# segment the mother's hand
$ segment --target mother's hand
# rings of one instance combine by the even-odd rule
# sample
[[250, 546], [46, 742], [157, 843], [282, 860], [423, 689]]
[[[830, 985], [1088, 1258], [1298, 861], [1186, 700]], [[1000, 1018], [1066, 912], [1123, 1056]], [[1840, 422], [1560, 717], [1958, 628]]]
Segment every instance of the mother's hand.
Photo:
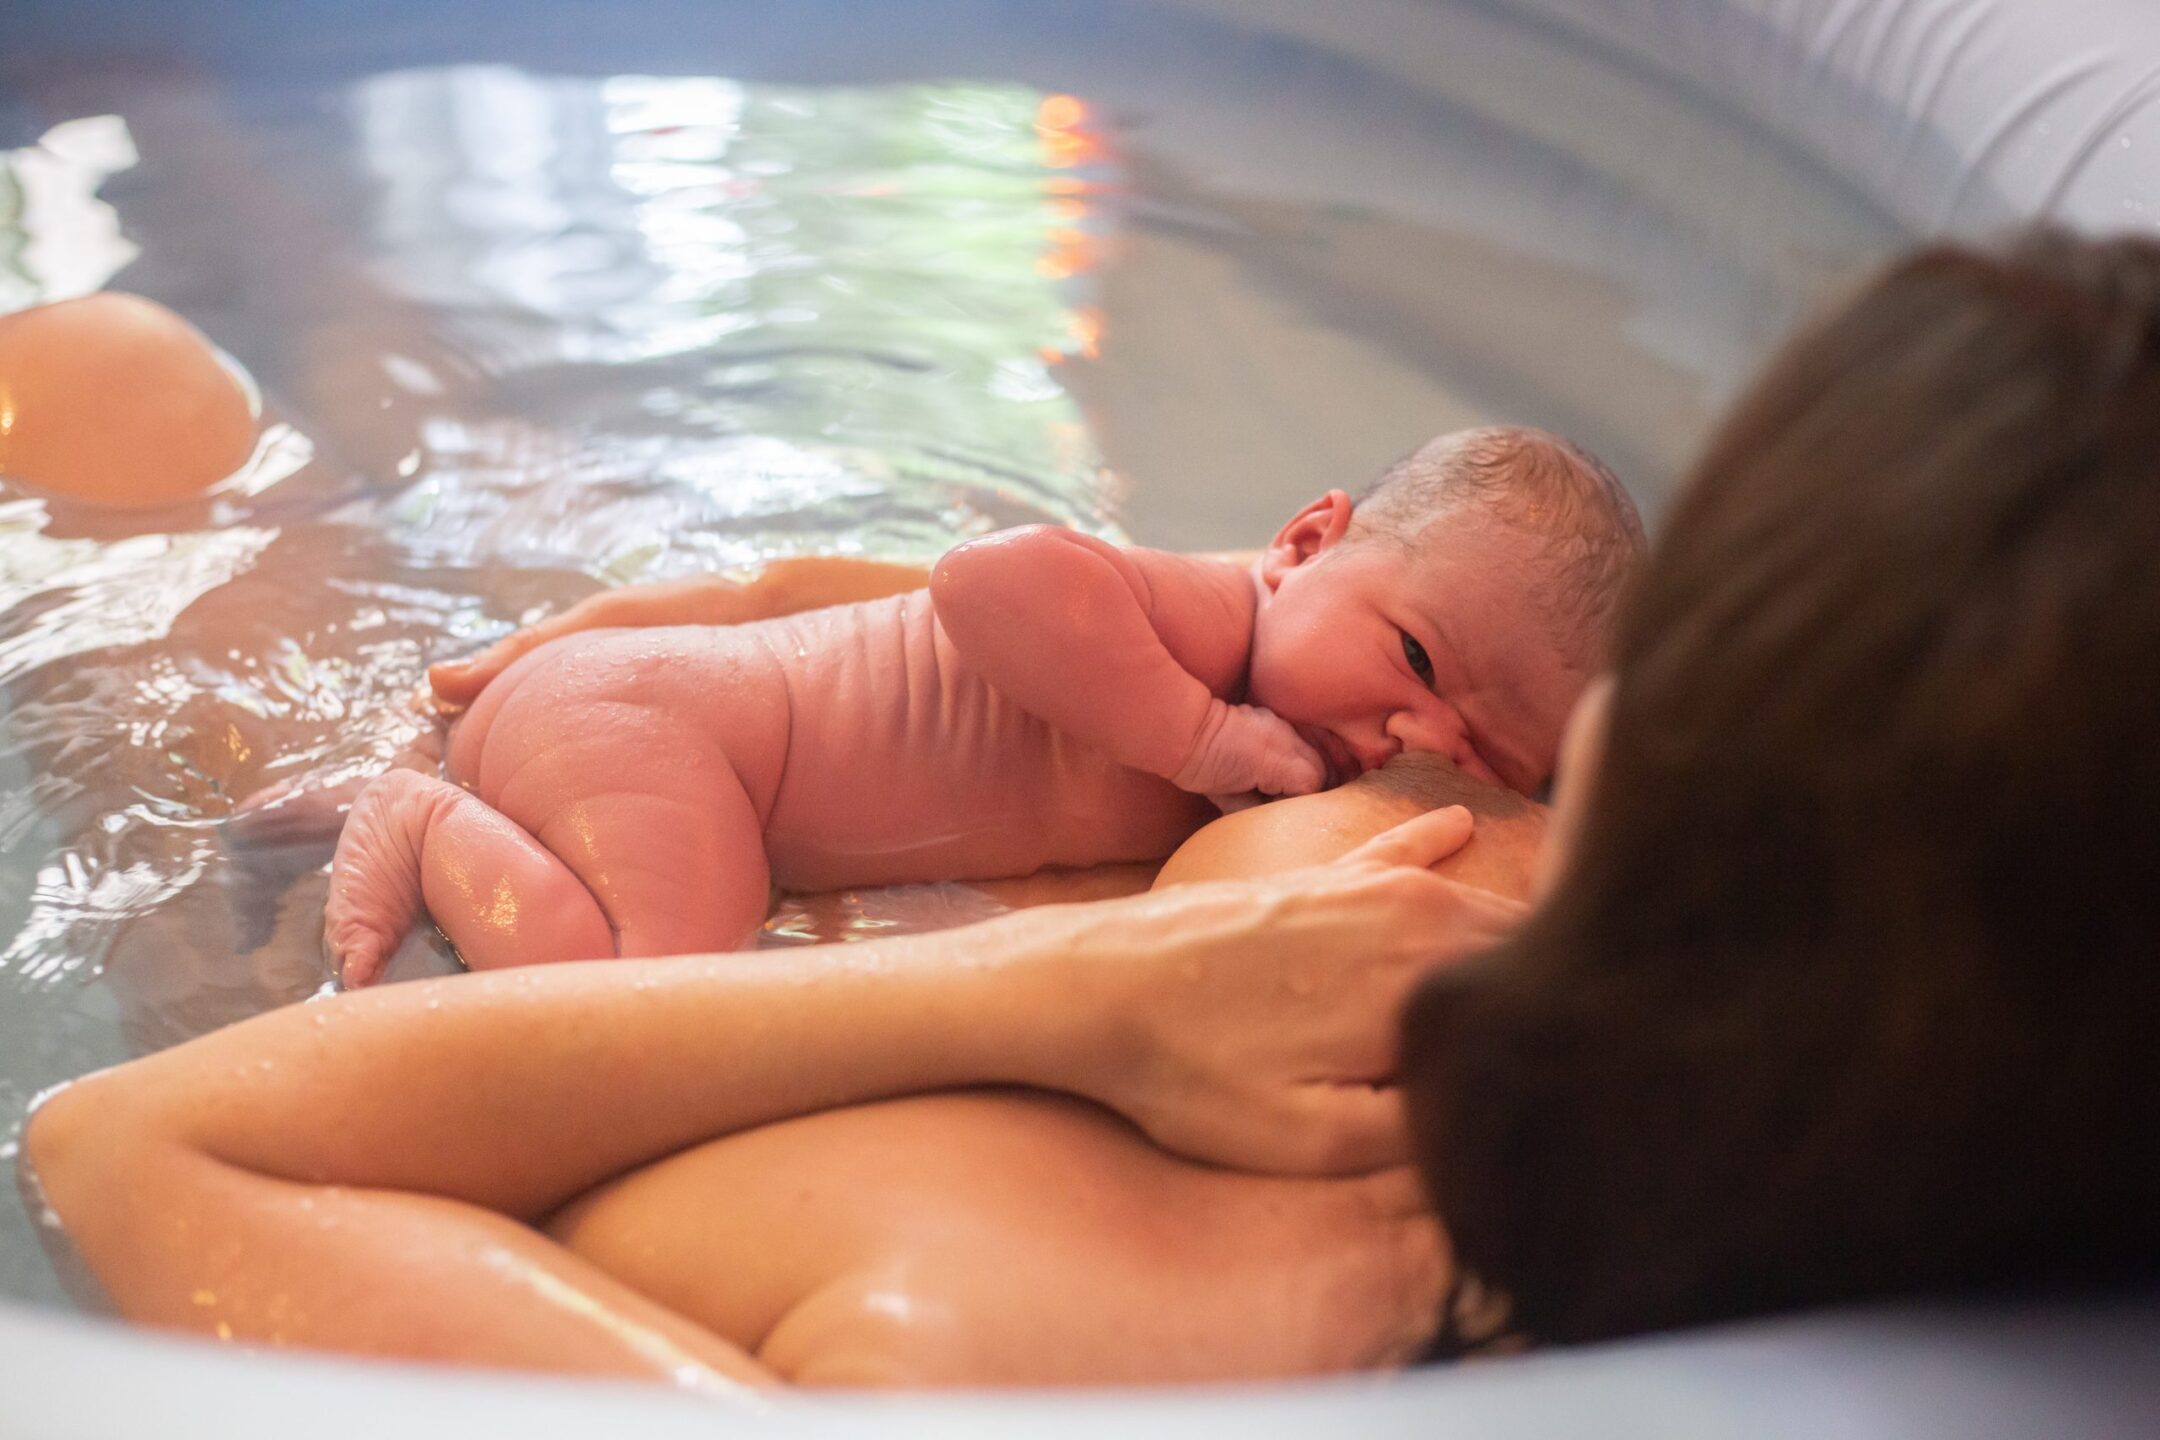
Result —
[[1524, 917], [1523, 903], [1428, 873], [1469, 839], [1472, 817], [1457, 806], [1398, 825], [1334, 863], [1256, 880], [1191, 885], [1118, 906], [1081, 939], [1084, 959], [1106, 976], [1110, 1005], [1072, 1087], [1118, 1110], [1173, 1152], [1239, 1168], [1302, 1174], [1354, 1173], [1408, 1160], [1410, 1152], [1394, 1077], [1400, 1013], [1412, 988], [1429, 969], [1493, 944]]

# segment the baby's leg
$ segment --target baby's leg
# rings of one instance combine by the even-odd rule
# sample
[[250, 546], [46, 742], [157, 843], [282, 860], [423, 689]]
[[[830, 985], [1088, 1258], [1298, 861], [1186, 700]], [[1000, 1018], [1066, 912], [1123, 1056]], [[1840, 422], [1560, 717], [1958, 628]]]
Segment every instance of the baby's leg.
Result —
[[[739, 949], [754, 936], [770, 908], [770, 874], [761, 819], [728, 757], [691, 726], [646, 735], [651, 752], [665, 757], [629, 783], [557, 807], [544, 819], [533, 815], [534, 833], [596, 900], [615, 934], [617, 954], [633, 957]], [[572, 774], [622, 774], [621, 755], [611, 750], [597, 751], [580, 767], [575, 752], [555, 755], [528, 775], [542, 792], [556, 788], [540, 771], [555, 769], [558, 784]], [[512, 795], [504, 795], [505, 808], [518, 813]]]
[[362, 791], [338, 845], [326, 918], [326, 938], [345, 984], [370, 984], [424, 910], [441, 927], [468, 966], [478, 969], [575, 959], [646, 956], [739, 948], [757, 931], [769, 904], [769, 874], [759, 817], [725, 756], [678, 734], [667, 765], [656, 768], [641, 787], [576, 793], [595, 776], [621, 773], [620, 755], [579, 745], [552, 752], [529, 772], [535, 790], [554, 799], [542, 816], [527, 816], [537, 833], [451, 784], [411, 771], [391, 771]]
[[614, 955], [614, 938], [604, 913], [575, 875], [523, 830], [467, 792], [416, 770], [395, 769], [378, 777], [361, 790], [339, 839], [326, 908], [325, 941], [342, 983], [352, 988], [376, 981], [406, 934], [426, 914], [432, 916], [473, 969]]

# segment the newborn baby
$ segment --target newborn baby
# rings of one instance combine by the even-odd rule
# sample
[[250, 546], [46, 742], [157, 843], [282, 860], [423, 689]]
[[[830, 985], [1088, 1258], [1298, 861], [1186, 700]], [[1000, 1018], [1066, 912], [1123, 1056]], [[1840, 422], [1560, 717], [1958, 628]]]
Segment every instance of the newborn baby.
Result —
[[1405, 750], [1440, 753], [1466, 772], [1528, 793], [1548, 780], [1564, 719], [1597, 663], [1620, 582], [1641, 547], [1641, 528], [1621, 486], [1581, 450], [1537, 431], [1491, 428], [1440, 438], [1389, 471], [1359, 503], [1335, 490], [1292, 517], [1253, 566], [1114, 545], [1055, 527], [1025, 527], [962, 544], [938, 562], [927, 591], [740, 626], [587, 631], [533, 649], [488, 686], [451, 732], [443, 778], [397, 769], [373, 781], [356, 800], [333, 865], [325, 938], [346, 985], [373, 982], [424, 907], [472, 967], [739, 948], [759, 929], [774, 886], [802, 890], [1028, 874], [1042, 867], [1161, 859], [1234, 796], [1305, 793], [1344, 781]]

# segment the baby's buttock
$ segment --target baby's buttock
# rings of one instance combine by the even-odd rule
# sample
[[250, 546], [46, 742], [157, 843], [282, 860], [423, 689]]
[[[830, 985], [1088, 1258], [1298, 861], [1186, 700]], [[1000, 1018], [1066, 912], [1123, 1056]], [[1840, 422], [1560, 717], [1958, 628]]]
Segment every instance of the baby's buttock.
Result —
[[670, 627], [588, 632], [552, 642], [518, 661], [487, 689], [452, 731], [445, 764], [450, 778], [535, 832], [565, 806], [599, 793], [674, 789], [697, 782], [698, 772], [725, 764], [761, 815], [768, 815], [786, 760], [789, 712], [788, 687], [771, 650], [753, 627]]

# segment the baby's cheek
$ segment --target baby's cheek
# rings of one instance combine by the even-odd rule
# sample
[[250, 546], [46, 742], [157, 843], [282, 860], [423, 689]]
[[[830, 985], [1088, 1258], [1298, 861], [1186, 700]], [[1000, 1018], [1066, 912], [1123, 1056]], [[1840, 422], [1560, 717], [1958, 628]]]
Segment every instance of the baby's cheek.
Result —
[[1468, 724], [1457, 710], [1443, 700], [1437, 708], [1437, 714], [1433, 722], [1434, 742], [1431, 748], [1444, 755], [1463, 773], [1473, 778], [1497, 785], [1506, 785], [1487, 763], [1472, 741]]
[[1329, 714], [1324, 698], [1325, 687], [1315, 685], [1298, 675], [1275, 671], [1262, 676], [1256, 676], [1248, 694], [1248, 703], [1260, 706], [1293, 723], [1321, 723]]

